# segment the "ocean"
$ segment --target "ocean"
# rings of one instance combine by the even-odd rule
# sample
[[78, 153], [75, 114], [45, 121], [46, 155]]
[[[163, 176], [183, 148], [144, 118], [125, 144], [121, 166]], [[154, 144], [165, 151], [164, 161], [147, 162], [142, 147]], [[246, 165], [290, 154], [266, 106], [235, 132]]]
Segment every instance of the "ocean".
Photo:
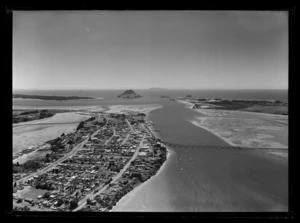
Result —
[[79, 100], [57, 101], [53, 101], [30, 99], [13, 99], [13, 109], [35, 107], [67, 107], [103, 105], [126, 104], [146, 104], [158, 102], [161, 96], [180, 97], [190, 95], [201, 98], [215, 98], [238, 99], [251, 99], [274, 100], [288, 100], [288, 90], [137, 90], [135, 92], [143, 96], [142, 98], [131, 100], [124, 100], [116, 98], [118, 95], [124, 92], [124, 90], [14, 90], [13, 93], [35, 95], [48, 95], [71, 96], [92, 97], [101, 99], [83, 99]]

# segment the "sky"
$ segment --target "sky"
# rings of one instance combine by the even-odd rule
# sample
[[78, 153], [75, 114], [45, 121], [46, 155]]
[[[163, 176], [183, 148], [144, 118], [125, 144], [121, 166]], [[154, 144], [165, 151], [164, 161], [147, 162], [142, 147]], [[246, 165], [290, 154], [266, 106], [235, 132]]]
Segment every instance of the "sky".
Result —
[[13, 89], [115, 89], [122, 88], [143, 89], [147, 88], [190, 89], [288, 89], [288, 13], [283, 11], [152, 11], [13, 11]]

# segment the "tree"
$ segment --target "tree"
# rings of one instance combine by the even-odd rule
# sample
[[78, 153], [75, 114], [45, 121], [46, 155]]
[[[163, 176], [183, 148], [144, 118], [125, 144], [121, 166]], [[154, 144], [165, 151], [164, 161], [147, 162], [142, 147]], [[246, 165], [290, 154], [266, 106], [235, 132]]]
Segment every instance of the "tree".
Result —
[[42, 196], [47, 199], [50, 198], [50, 194], [51, 196], [50, 192], [47, 192]]
[[53, 145], [51, 148], [51, 151], [56, 152], [60, 149], [59, 148], [57, 145]]
[[49, 162], [50, 160], [50, 154], [48, 152], [45, 157], [45, 162]]
[[87, 202], [87, 204], [90, 205], [92, 203], [90, 199], [88, 197]]
[[73, 199], [72, 201], [71, 199], [70, 206], [69, 208], [72, 210], [74, 209], [78, 206], [78, 202], [77, 199]]
[[77, 131], [83, 127], [84, 127], [84, 122], [83, 121], [81, 122], [80, 123], [77, 128], [76, 131]]
[[37, 188], [35, 189], [40, 189], [41, 187], [41, 183], [40, 182], [36, 182], [35, 187]]
[[17, 185], [15, 181], [14, 186], [15, 188]]
[[62, 199], [58, 199], [57, 202], [56, 206], [58, 207], [62, 205], [64, 203]]
[[31, 209], [29, 207], [25, 206], [23, 209], [23, 211], [29, 211]]

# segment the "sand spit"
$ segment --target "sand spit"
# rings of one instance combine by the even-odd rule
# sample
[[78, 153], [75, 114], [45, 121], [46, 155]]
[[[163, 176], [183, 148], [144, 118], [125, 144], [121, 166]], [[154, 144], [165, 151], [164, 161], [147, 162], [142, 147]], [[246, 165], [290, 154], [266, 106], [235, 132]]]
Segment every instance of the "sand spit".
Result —
[[192, 109], [194, 106], [194, 104], [186, 101], [184, 100], [176, 100], [180, 103], [182, 103], [186, 105], [186, 107]]
[[[193, 124], [204, 129], [221, 138], [229, 144], [233, 146], [240, 146], [254, 148], [288, 148], [288, 116], [284, 115], [261, 113], [242, 111], [221, 110], [215, 109], [192, 109], [200, 115], [194, 119], [189, 121]], [[287, 153], [283, 152], [269, 152], [274, 155], [287, 158]], [[186, 105], [186, 107], [191, 109], [193, 104], [182, 100], [177, 100], [178, 102]]]
[[99, 111], [99, 112], [107, 110], [107, 106], [98, 105], [95, 105], [91, 106], [37, 106], [17, 106], [12, 108], [15, 109], [34, 109], [32, 110], [41, 109], [48, 109], [63, 110], [80, 111]]
[[[198, 109], [196, 110], [200, 115], [194, 120], [188, 120], [193, 124], [209, 131], [233, 146], [240, 146], [254, 148], [283, 148], [288, 149], [288, 116], [280, 115], [257, 113], [238, 111], [229, 111], [209, 109]], [[273, 155], [287, 158], [287, 152], [271, 152]]]
[[151, 111], [162, 107], [162, 105], [158, 104], [137, 104], [135, 105], [114, 105], [108, 106], [109, 108], [109, 110], [105, 112], [108, 113], [123, 113], [125, 111], [131, 111], [142, 112], [147, 114]]

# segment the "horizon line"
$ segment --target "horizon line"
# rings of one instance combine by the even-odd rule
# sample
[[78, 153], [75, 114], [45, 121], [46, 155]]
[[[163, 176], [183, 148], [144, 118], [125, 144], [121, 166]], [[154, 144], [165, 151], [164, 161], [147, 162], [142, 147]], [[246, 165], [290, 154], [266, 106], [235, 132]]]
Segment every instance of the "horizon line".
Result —
[[130, 88], [70, 88], [72, 89], [64, 88], [59, 88], [55, 89], [55, 88], [50, 89], [48, 88], [49, 89], [42, 88], [44, 89], [34, 88], [17, 88], [13, 89], [13, 91], [18, 90], [39, 90], [43, 91], [50, 90], [75, 90], [79, 91], [88, 90], [130, 90], [128, 89], [135, 90], [150, 90], [154, 89], [167, 90], [290, 90], [287, 88], [214, 88], [170, 88], [156, 87], [146, 88], [132, 88], [128, 87]]

